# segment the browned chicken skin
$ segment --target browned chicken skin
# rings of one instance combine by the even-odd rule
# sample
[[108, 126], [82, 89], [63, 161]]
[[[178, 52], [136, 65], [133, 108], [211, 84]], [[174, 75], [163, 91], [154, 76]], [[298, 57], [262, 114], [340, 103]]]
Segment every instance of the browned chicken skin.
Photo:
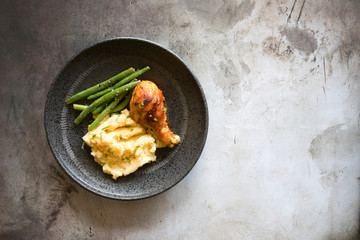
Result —
[[171, 131], [168, 126], [166, 113], [166, 109], [164, 106], [164, 97], [161, 90], [157, 86], [156, 84], [150, 81], [144, 80], [139, 83], [133, 91], [132, 96], [129, 107], [130, 107], [130, 117], [135, 121], [143, 125], [150, 127], [154, 132], [159, 139], [169, 147], [174, 147], [174, 145], [180, 142], [180, 137]]

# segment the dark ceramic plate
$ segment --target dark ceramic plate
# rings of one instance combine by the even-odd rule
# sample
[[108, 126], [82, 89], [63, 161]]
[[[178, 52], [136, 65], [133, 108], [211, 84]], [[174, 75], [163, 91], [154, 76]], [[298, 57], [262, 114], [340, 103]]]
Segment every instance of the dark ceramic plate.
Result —
[[[208, 115], [205, 97], [198, 80], [184, 62], [172, 52], [150, 41], [133, 38], [118, 38], [104, 41], [96, 44], [84, 50], [68, 62], [51, 85], [47, 98], [45, 109], [45, 126], [48, 142], [55, 157], [60, 165], [70, 177], [83, 187], [99, 195], [113, 199], [126, 200], [142, 199], [156, 195], [165, 191], [172, 187], [184, 178], [194, 166], [199, 158], [205, 143], [208, 129]], [[181, 137], [181, 142], [174, 148], [156, 149], [157, 161], [152, 163], [145, 165], [133, 174], [113, 180], [111, 176], [102, 172], [102, 167], [94, 161], [90, 153], [90, 148], [83, 143], [82, 138], [87, 132], [87, 126], [92, 117], [88, 117], [78, 126], [73, 123], [79, 112], [73, 110], [71, 105], [65, 105], [65, 99], [82, 90], [108, 78], [132, 66], [138, 69], [149, 65], [151, 69], [138, 79], [150, 80], [156, 83], [163, 92], [166, 98], [167, 114], [171, 129]]]

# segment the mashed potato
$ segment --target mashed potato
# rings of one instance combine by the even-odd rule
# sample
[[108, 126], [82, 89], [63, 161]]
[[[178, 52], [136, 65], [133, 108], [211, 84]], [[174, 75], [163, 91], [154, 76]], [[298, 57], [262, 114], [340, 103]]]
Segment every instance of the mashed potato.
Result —
[[156, 160], [155, 152], [157, 147], [164, 147], [164, 144], [159, 141], [150, 131], [149, 134], [144, 127], [132, 120], [129, 116], [129, 111], [126, 109], [119, 114], [114, 114], [110, 117], [105, 118], [96, 129], [87, 133], [82, 139], [91, 147], [91, 155], [94, 156], [95, 161], [101, 165], [105, 173], [112, 175], [113, 179], [116, 179], [121, 176], [125, 176], [136, 171], [140, 167], [147, 163], [152, 162]]

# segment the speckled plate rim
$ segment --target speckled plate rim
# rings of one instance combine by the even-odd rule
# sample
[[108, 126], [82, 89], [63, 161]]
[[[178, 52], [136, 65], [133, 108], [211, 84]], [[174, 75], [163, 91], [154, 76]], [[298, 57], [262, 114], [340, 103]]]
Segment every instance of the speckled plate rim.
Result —
[[[186, 63], [178, 56], [172, 51], [155, 42], [146, 39], [134, 37], [115, 37], [97, 41], [83, 48], [79, 51], [75, 52], [73, 56], [68, 60], [64, 64], [60, 70], [56, 75], [51, 84], [47, 94], [44, 109], [44, 124], [47, 142], [53, 155], [57, 162], [68, 176], [75, 182], [84, 189], [97, 195], [103, 197], [114, 200], [125, 201], [134, 201], [141, 200], [153, 197], [165, 192], [172, 188], [185, 178], [197, 163], [201, 156], [206, 143], [207, 139], [209, 124], [209, 118], [208, 107], [204, 91], [198, 79]], [[49, 103], [49, 96], [55, 86], [56, 81], [69, 64], [73, 62], [76, 57], [91, 48], [97, 45], [117, 40], [123, 40], [138, 41], [153, 45], [163, 50], [168, 53], [174, 57], [188, 70], [199, 89], [202, 100], [203, 100], [205, 113], [204, 118], [205, 127], [204, 135], [204, 139], [200, 147], [199, 155], [193, 165], [187, 170], [182, 177], [172, 184], [153, 194], [137, 198], [117, 198], [104, 193], [100, 192], [95, 189], [89, 184], [81, 178], [77, 178], [68, 172], [70, 171], [66, 164], [59, 160], [54, 150], [55, 146], [52, 145], [48, 133], [47, 119], [46, 110]]]

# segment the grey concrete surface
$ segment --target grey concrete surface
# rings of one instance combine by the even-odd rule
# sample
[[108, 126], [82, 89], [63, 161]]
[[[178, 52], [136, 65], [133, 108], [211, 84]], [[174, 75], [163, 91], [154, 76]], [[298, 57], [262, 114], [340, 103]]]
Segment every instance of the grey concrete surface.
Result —
[[[210, 1], [188, 0], [122, 1], [38, 1], [0, 0], [0, 106], [2, 110], [0, 141], [0, 239], [325, 239], [359, 239], [360, 197], [360, 1], [331, 1], [281, 0], [267, 1], [237, 0]], [[101, 198], [79, 187], [58, 166], [49, 149], [44, 131], [43, 112], [46, 95], [51, 83], [64, 64], [79, 51], [97, 41], [118, 36], [140, 37], [154, 41], [174, 51], [190, 66], [201, 82], [208, 101], [210, 120], [208, 139], [203, 153], [196, 166], [187, 177], [172, 189], [154, 198], [132, 202], [122, 202]]]

